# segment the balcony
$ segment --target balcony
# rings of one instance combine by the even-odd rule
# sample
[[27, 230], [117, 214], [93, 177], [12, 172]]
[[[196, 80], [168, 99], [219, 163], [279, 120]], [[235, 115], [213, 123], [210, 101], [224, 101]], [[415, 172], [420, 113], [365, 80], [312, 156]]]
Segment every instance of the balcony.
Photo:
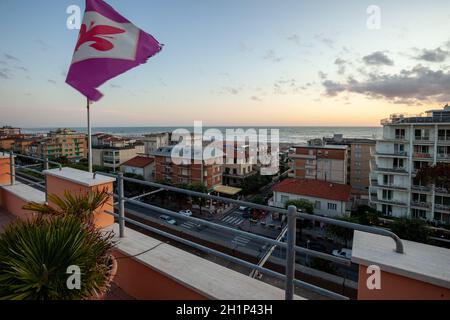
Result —
[[450, 205], [435, 204], [435, 210], [440, 211], [446, 213], [450, 213]]
[[391, 199], [386, 198], [386, 199], [381, 198], [381, 199], [375, 194], [371, 194], [370, 201], [373, 203], [377, 203], [382, 204], [399, 206], [403, 207], [407, 207], [407, 203], [402, 201]]
[[393, 167], [391, 168], [381, 167], [377, 165], [376, 164], [373, 168], [373, 170], [379, 172], [384, 173], [382, 172], [390, 173], [407, 174], [409, 173], [405, 167]]
[[427, 193], [431, 192], [431, 188], [427, 186], [412, 185], [411, 188], [414, 191], [418, 191], [422, 193]]
[[437, 157], [437, 161], [446, 162], [450, 161], [450, 154], [438, 154]]
[[433, 160], [433, 155], [428, 153], [424, 153], [414, 152], [413, 154], [413, 158], [416, 160], [425, 160], [429, 161]]
[[[66, 192], [74, 194], [103, 187], [109, 190], [110, 198], [105, 206], [95, 212], [96, 226], [102, 230], [114, 232], [117, 243], [114, 254], [118, 262], [118, 270], [114, 279], [112, 298], [174, 300], [269, 300], [292, 299], [301, 300], [309, 298], [348, 299], [342, 292], [342, 282], [337, 282], [335, 290], [323, 285], [326, 279], [330, 281], [335, 278], [320, 271], [296, 264], [296, 258], [305, 256], [323, 259], [342, 266], [348, 266], [351, 262], [359, 265], [358, 281], [356, 285], [358, 299], [404, 299], [416, 295], [416, 299], [450, 299], [450, 275], [444, 272], [450, 263], [450, 251], [401, 240], [390, 231], [303, 213], [292, 207], [287, 210], [230, 199], [140, 180], [100, 173], [93, 174], [69, 168], [58, 168], [43, 171], [45, 177], [44, 192], [18, 180], [14, 156], [0, 156], [0, 192], [2, 201], [0, 211], [0, 229], [15, 219], [34, 218], [22, 216], [22, 205], [32, 200], [43, 202], [48, 194], [59, 194]], [[186, 217], [176, 212], [124, 196], [124, 181], [211, 200], [221, 201], [234, 206], [244, 206], [279, 214], [287, 217], [287, 242], [269, 238], [195, 217]], [[296, 219], [304, 219], [337, 225], [356, 230], [353, 242], [353, 255], [351, 260], [295, 245]], [[236, 256], [222, 250], [217, 242], [212, 248], [204, 242], [193, 241], [194, 232], [169, 225], [159, 219], [156, 223], [148, 223], [151, 213], [167, 215], [185, 223], [199, 224], [220, 234], [229, 234], [248, 239], [255, 245], [265, 243], [261, 248], [265, 259], [246, 259], [243, 250]], [[382, 277], [390, 277], [386, 289], [370, 292], [366, 288], [368, 274], [366, 268], [375, 264], [381, 267]], [[319, 285], [297, 278], [307, 270], [312, 274], [323, 277]], [[278, 262], [282, 264], [276, 268], [265, 264], [266, 256], [273, 263]], [[265, 275], [259, 280], [249, 276], [250, 272]], [[285, 254], [271, 258], [272, 248]], [[393, 290], [389, 286], [400, 288], [406, 285], [408, 290]], [[432, 269], [426, 268], [431, 256], [433, 263]], [[144, 213], [136, 217], [137, 207]], [[430, 289], [426, 291], [420, 289], [425, 285]], [[234, 250], [239, 250], [238, 246], [234, 245]]]
[[414, 207], [424, 209], [430, 209], [431, 207], [431, 203], [427, 202], [416, 201], [412, 200], [411, 202], [411, 206]]
[[396, 185], [392, 183], [378, 183], [378, 180], [371, 180], [371, 186], [377, 188], [394, 189], [392, 190], [406, 191], [408, 190], [407, 187]]
[[408, 158], [408, 156], [407, 152], [403, 151], [384, 152], [382, 152], [376, 151], [375, 154], [375, 156], [381, 157], [394, 158], [392, 157], [399, 158]]

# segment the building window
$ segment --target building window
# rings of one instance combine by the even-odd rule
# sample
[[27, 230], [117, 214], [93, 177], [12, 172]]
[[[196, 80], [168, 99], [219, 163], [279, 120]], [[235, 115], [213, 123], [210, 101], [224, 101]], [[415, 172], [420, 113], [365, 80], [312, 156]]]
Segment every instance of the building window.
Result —
[[335, 211], [337, 211], [337, 204], [333, 203], [328, 203], [328, 210]]
[[321, 210], [321, 202], [319, 201], [315, 201], [314, 208], [318, 210]]
[[282, 204], [286, 204], [289, 200], [289, 196], [286, 196], [282, 195], [281, 198], [281, 202]]
[[383, 215], [388, 216], [392, 216], [392, 207], [391, 205], [387, 205], [383, 204], [382, 207], [382, 211]]
[[427, 218], [426, 211], [418, 209], [412, 209], [412, 217], [416, 219], [425, 219]]

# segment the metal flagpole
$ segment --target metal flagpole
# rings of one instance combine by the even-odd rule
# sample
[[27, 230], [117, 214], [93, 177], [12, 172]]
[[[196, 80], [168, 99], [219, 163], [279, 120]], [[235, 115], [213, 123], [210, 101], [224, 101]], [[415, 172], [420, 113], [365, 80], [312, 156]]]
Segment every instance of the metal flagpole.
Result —
[[88, 97], [87, 100], [87, 115], [88, 135], [88, 162], [89, 172], [92, 173], [93, 171], [93, 167], [92, 162], [93, 164], [92, 147], [92, 134], [90, 118], [90, 102]]

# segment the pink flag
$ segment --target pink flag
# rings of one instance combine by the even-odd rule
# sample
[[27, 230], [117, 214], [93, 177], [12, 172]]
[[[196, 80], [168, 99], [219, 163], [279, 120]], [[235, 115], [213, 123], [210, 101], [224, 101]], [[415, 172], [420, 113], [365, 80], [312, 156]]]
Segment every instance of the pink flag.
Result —
[[70, 68], [66, 82], [87, 97], [90, 101], [98, 101], [103, 95], [96, 89], [109, 80], [145, 62], [162, 49], [162, 45], [150, 35], [141, 30], [117, 12], [109, 5], [102, 0], [86, 0], [86, 10]]

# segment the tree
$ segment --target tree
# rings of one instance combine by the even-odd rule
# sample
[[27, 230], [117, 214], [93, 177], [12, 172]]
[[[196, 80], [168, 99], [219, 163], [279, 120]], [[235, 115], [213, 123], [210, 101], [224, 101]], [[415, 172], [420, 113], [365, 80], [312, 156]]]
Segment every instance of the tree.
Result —
[[[348, 248], [348, 242], [352, 239], [353, 235], [353, 229], [339, 226], [332, 224], [327, 224], [326, 229], [327, 233], [331, 235], [341, 239], [345, 241], [345, 244]], [[358, 218], [356, 217], [344, 217], [336, 219], [339, 220], [354, 223], [358, 223]]]
[[425, 222], [421, 220], [417, 219], [412, 219], [405, 217], [401, 217], [403, 218], [396, 219], [390, 226], [391, 231], [398, 235], [402, 239], [409, 240], [417, 242], [427, 243], [429, 240], [430, 231], [427, 227]]
[[450, 164], [446, 163], [439, 163], [433, 166], [426, 166], [419, 169], [416, 175], [416, 179], [423, 182], [426, 185], [433, 185], [438, 186], [447, 190], [450, 191]]
[[314, 212], [314, 207], [313, 203], [307, 200], [301, 199], [297, 199], [299, 200], [290, 200], [285, 203], [285, 208], [287, 208], [292, 205], [296, 206], [298, 208], [296, 209], [301, 209], [302, 211], [306, 213], [313, 214]]
[[379, 215], [377, 211], [369, 206], [365, 205], [360, 205], [357, 209], [353, 216], [357, 218], [358, 222], [358, 223], [366, 225], [377, 225], [379, 220], [378, 219]]
[[262, 205], [266, 205], [265, 204], [264, 198], [261, 195], [257, 195], [253, 198], [252, 202], [256, 204]]
[[[204, 184], [198, 183], [193, 183], [195, 184], [191, 184], [187, 185], [186, 189], [197, 192], [203, 193], [207, 193], [208, 189], [207, 188]], [[206, 203], [206, 199], [203, 197], [192, 197], [193, 204], [199, 205], [200, 211], [200, 215], [202, 215], [202, 205], [203, 207]]]

